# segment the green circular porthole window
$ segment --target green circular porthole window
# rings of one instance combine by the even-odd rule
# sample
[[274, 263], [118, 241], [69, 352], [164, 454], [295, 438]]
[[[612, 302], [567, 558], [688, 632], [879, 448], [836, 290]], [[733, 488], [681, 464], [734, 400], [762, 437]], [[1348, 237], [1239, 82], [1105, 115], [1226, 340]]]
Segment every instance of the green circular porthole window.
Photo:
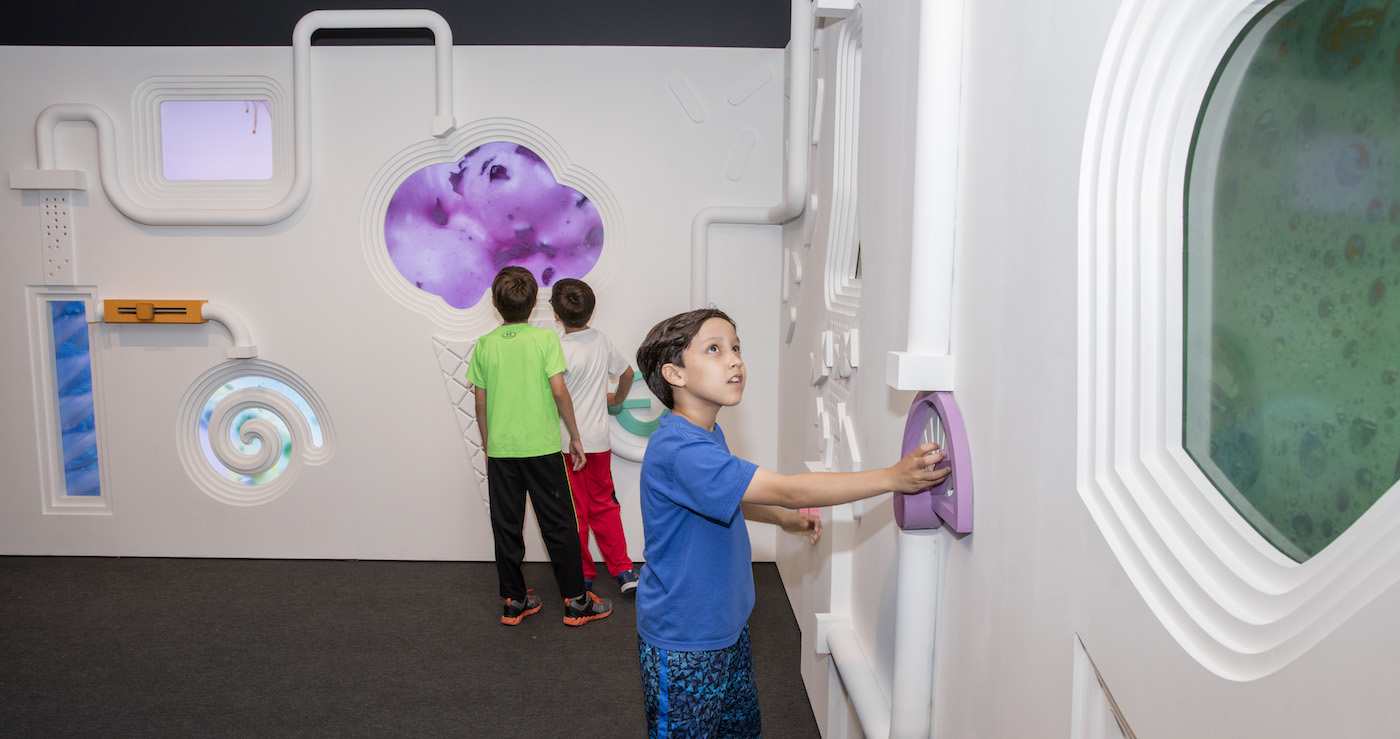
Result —
[[1209, 88], [1198, 122], [1188, 165], [1185, 209], [1183, 446], [1217, 488], [1257, 531], [1284, 553], [1301, 563], [1334, 542], [1400, 479], [1400, 179], [1400, 5], [1376, 1], [1295, 0], [1270, 4], [1238, 37]]

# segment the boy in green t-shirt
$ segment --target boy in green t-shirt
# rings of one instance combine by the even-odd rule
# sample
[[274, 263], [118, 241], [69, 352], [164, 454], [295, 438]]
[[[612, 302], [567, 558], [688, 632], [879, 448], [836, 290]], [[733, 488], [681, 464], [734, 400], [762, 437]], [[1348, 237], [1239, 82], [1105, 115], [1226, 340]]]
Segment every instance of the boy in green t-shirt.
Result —
[[515, 626], [542, 606], [526, 587], [521, 567], [525, 552], [523, 529], [527, 490], [565, 603], [564, 624], [576, 626], [611, 615], [611, 602], [593, 595], [584, 586], [575, 513], [557, 423], [562, 419], [570, 435], [570, 455], [576, 470], [586, 463], [563, 374], [567, 366], [556, 332], [527, 324], [539, 290], [532, 274], [520, 266], [507, 266], [500, 271], [492, 283], [492, 301], [505, 323], [475, 342], [466, 377], [474, 387], [476, 418], [487, 459], [488, 494], [500, 593], [505, 600], [502, 623]]

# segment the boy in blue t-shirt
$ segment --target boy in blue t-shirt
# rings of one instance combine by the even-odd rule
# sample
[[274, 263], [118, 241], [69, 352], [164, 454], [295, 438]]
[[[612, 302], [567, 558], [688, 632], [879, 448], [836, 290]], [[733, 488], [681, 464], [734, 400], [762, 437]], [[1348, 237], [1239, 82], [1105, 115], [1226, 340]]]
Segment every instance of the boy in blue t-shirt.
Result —
[[744, 520], [772, 523], [816, 541], [821, 535], [820, 518], [787, 509], [836, 505], [892, 491], [917, 492], [945, 478], [949, 471], [928, 469], [944, 458], [936, 444], [924, 444], [889, 468], [859, 472], [780, 475], [731, 454], [716, 420], [719, 409], [740, 403], [746, 374], [733, 321], [719, 309], [707, 308], [677, 315], [654, 326], [637, 352], [638, 365], [650, 389], [672, 411], [650, 437], [641, 472], [641, 505], [646, 542], [636, 607], [645, 705], [650, 735], [759, 737], [761, 727], [746, 624], [754, 602], [750, 544]]

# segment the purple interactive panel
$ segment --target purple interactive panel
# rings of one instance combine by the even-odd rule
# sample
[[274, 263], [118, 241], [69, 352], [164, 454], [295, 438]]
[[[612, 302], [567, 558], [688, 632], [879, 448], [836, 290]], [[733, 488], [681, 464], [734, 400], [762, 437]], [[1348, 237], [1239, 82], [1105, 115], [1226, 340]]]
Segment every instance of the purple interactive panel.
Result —
[[958, 533], [970, 533], [972, 529], [972, 480], [967, 438], [962, 418], [952, 394], [948, 392], [922, 392], [916, 396], [907, 415], [902, 447], [901, 457], [908, 454], [925, 441], [925, 430], [932, 426], [936, 431], [934, 440], [939, 442], [947, 457], [934, 468], [951, 468], [950, 474], [941, 483], [912, 494], [894, 494], [894, 510], [896, 523], [903, 529], [925, 529], [936, 528], [945, 523]]

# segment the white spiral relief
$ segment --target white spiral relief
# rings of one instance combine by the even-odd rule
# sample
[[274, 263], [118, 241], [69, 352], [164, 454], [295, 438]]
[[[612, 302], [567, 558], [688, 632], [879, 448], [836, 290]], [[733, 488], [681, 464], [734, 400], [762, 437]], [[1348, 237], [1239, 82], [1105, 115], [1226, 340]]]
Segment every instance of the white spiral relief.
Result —
[[178, 447], [183, 465], [193, 481], [211, 497], [232, 505], [258, 505], [275, 499], [291, 486], [302, 466], [323, 464], [332, 455], [330, 420], [318, 397], [297, 377], [280, 366], [261, 360], [242, 360], [218, 366], [200, 378], [186, 393], [181, 402], [177, 423]]

